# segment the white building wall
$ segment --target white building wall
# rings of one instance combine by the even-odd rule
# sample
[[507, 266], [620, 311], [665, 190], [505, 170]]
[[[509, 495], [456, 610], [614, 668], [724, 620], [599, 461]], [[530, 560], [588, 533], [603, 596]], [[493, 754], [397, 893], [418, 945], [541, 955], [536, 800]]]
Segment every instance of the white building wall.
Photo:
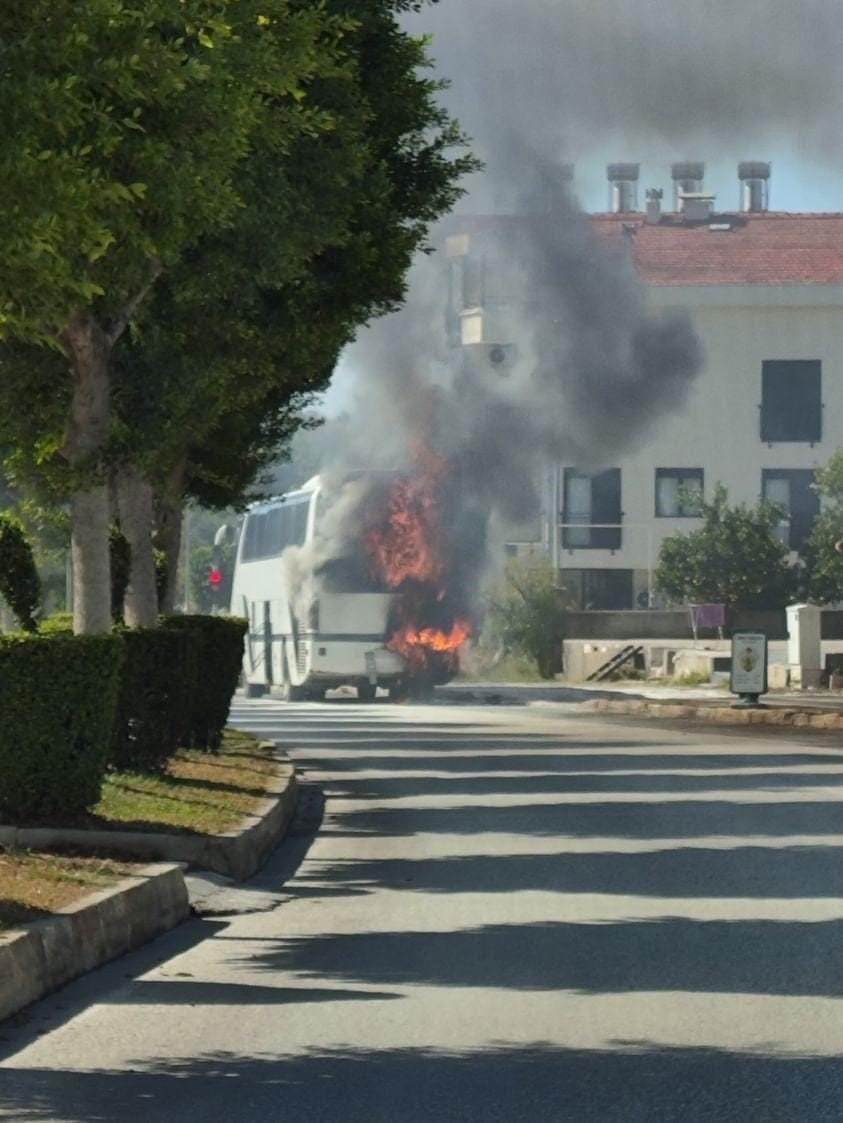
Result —
[[[607, 449], [605, 467], [620, 467], [624, 532], [620, 550], [562, 549], [559, 560], [561, 567], [647, 570], [656, 563], [663, 538], [677, 531], [687, 532], [700, 525], [700, 519], [655, 517], [655, 468], [703, 468], [706, 499], [711, 497], [718, 481], [728, 488], [730, 501], [754, 504], [761, 495], [761, 469], [813, 469], [823, 466], [843, 441], [843, 293], [836, 287], [708, 286], [701, 288], [650, 289], [652, 307], [683, 306], [690, 309], [705, 352], [705, 364], [682, 411], [658, 418], [634, 451], [617, 460]], [[822, 364], [823, 429], [820, 443], [763, 443], [759, 434], [763, 360], [818, 359]]]

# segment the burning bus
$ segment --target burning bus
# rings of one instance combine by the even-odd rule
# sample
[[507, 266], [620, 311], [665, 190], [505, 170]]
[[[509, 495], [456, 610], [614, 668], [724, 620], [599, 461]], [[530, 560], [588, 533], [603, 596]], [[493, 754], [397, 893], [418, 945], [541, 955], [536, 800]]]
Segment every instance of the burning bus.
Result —
[[458, 668], [459, 649], [472, 635], [473, 625], [449, 589], [448, 537], [441, 522], [444, 468], [431, 453], [408, 472], [361, 472], [338, 479], [316, 476], [297, 491], [250, 507], [239, 540], [232, 586], [231, 611], [250, 621], [243, 666], [247, 693], [256, 696], [275, 686], [287, 700], [321, 699], [329, 689], [344, 685], [356, 686], [360, 699], [372, 700], [380, 684], [394, 697], [421, 692], [452, 677]]

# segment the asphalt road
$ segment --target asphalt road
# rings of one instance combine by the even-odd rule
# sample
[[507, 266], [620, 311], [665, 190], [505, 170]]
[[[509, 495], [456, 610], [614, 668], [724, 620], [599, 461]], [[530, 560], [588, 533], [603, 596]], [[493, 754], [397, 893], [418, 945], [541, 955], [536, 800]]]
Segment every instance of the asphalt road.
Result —
[[[306, 797], [296, 831], [239, 899], [265, 908], [267, 891], [284, 899], [267, 911], [192, 921], [144, 950], [81, 980], [0, 1030], [0, 1117], [17, 1120], [96, 1121], [329, 1121], [338, 1123], [442, 1121], [843, 1120], [843, 754], [832, 737], [769, 738], [581, 717], [550, 708], [239, 702], [233, 720], [282, 742], [304, 772]], [[326, 796], [323, 825], [317, 826], [321, 792]]]

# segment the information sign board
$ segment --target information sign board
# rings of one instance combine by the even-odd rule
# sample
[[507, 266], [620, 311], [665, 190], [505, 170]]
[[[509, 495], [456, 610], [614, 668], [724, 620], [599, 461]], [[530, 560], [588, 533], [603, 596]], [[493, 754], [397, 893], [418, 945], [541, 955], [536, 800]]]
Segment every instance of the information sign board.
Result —
[[759, 632], [738, 632], [733, 634], [732, 641], [731, 673], [730, 690], [734, 693], [743, 696], [758, 696], [768, 691], [767, 676], [767, 635]]

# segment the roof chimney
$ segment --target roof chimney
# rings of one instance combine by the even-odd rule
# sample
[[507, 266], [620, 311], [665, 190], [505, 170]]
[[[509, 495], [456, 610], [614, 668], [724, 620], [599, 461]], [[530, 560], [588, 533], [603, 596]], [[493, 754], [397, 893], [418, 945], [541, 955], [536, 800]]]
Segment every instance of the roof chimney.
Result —
[[661, 219], [661, 201], [663, 197], [663, 189], [651, 188], [646, 190], [646, 213], [645, 222], [649, 225], [658, 225]]
[[674, 183], [674, 208], [677, 212], [684, 209], [682, 195], [702, 193], [705, 170], [705, 164], [701, 162], [682, 162], [672, 164], [671, 173]]
[[637, 193], [640, 165], [636, 163], [616, 163], [607, 166], [607, 176], [609, 183], [609, 208], [612, 213], [627, 213], [637, 211]]
[[738, 174], [741, 185], [741, 211], [751, 213], [759, 213], [768, 211], [769, 201], [769, 183], [771, 166], [769, 162], [741, 162], [738, 167]]

